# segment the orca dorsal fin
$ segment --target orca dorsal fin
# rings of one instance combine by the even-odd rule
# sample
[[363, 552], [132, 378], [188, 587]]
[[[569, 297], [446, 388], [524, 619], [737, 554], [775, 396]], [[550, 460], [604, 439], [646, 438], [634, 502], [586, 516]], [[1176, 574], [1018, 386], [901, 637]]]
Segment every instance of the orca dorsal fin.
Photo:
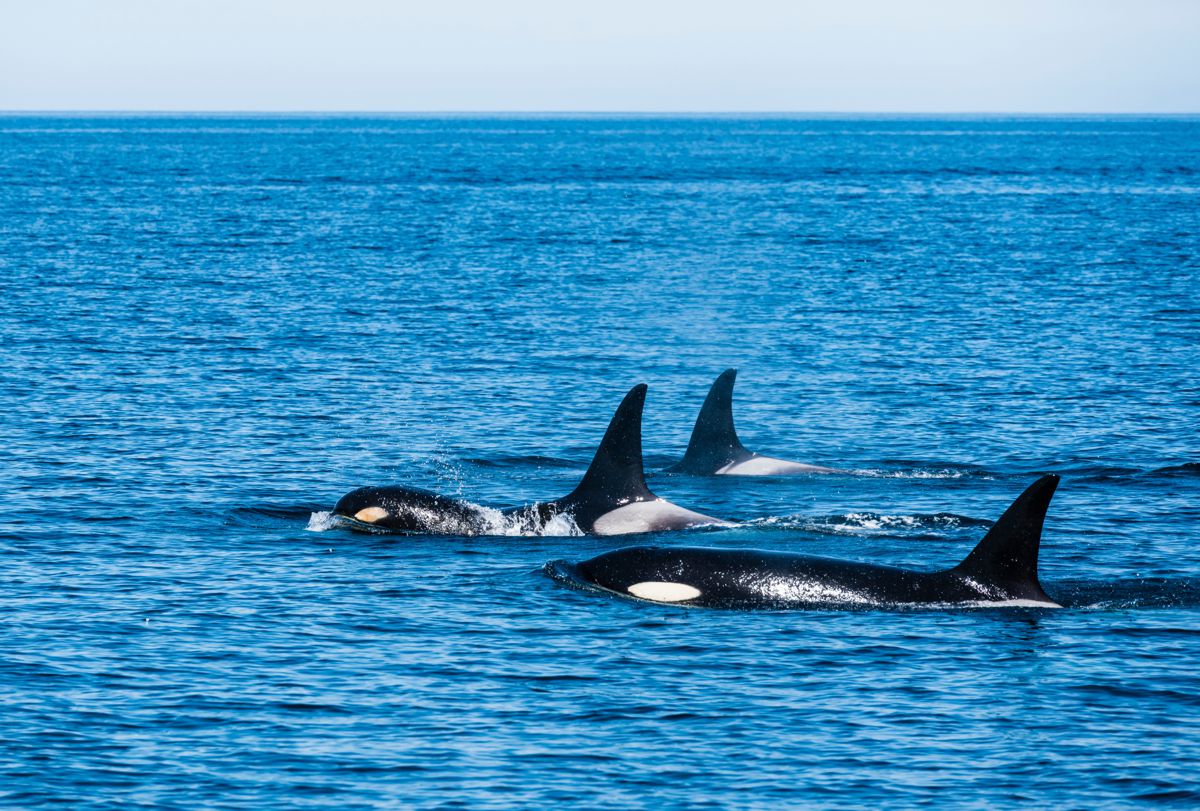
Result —
[[617, 409], [587, 471], [577, 487], [564, 501], [599, 503], [611, 506], [657, 498], [646, 486], [643, 465], [641, 427], [647, 385], [643, 383], [635, 386], [628, 392]]
[[1053, 495], [1061, 477], [1050, 473], [1042, 477], [1027, 488], [1008, 508], [964, 561], [950, 571], [969, 577], [983, 585], [1001, 588], [1009, 597], [1052, 602], [1042, 589], [1037, 574], [1039, 549], [1044, 520]]
[[737, 370], [731, 367], [721, 374], [712, 385], [697, 418], [684, 458], [671, 469], [691, 473], [710, 474], [733, 462], [743, 460], [753, 455], [741, 443], [736, 434], [732, 410], [732, 396]]

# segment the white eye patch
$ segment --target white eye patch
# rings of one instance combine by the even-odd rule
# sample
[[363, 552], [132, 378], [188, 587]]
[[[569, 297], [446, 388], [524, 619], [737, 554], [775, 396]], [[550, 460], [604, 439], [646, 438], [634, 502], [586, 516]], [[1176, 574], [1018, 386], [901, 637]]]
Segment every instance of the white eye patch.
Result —
[[387, 511], [379, 507], [367, 507], [357, 512], [353, 517], [357, 520], [366, 523], [374, 523], [388, 516]]
[[630, 585], [627, 590], [630, 594], [643, 599], [660, 602], [678, 602], [693, 599], [700, 596], [702, 592], [694, 587], [686, 584], [657, 581], [648, 581]]

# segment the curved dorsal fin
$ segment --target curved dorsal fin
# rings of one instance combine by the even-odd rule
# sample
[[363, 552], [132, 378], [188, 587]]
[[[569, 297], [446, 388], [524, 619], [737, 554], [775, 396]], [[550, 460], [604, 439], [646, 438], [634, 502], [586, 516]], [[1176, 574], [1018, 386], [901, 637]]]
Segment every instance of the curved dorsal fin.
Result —
[[1015, 500], [963, 562], [950, 571], [971, 578], [984, 585], [999, 587], [1013, 597], [1050, 601], [1041, 588], [1037, 575], [1040, 540], [1046, 513], [1060, 478], [1049, 473], [1032, 484]]
[[733, 462], [743, 460], [754, 455], [743, 447], [736, 434], [732, 411], [732, 396], [737, 370], [731, 367], [721, 374], [714, 382], [699, 413], [684, 458], [671, 469], [692, 473], [709, 474]]
[[587, 471], [577, 487], [563, 501], [600, 503], [613, 507], [621, 504], [657, 498], [645, 484], [643, 465], [641, 429], [643, 407], [647, 388], [646, 384], [638, 384], [627, 393], [612, 418], [602, 441]]

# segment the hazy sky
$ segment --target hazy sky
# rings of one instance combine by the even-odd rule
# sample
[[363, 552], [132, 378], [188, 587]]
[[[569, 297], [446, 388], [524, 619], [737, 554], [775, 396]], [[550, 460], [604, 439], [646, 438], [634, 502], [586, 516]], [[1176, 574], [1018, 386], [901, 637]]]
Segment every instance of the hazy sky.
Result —
[[770, 0], [659, 2], [655, 0], [511, 0], [502, 3], [477, 0], [329, 0], [0, 0], [0, 109], [480, 111], [852, 111], [1200, 112], [1200, 0], [829, 0], [823, 3]]

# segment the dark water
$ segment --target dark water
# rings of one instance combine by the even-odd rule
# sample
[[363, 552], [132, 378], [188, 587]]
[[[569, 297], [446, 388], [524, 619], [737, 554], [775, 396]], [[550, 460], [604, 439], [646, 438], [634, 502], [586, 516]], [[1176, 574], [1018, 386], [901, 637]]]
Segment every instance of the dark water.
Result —
[[[1200, 119], [745, 119], [87, 118], [0, 117], [0, 618], [0, 802], [16, 807], [782, 808], [938, 805], [1078, 808], [1200, 804]], [[742, 439], [756, 451], [853, 470], [852, 475], [740, 480], [651, 475], [651, 487], [681, 505], [751, 524], [648, 540], [779, 549], [934, 569], [956, 564], [1022, 487], [1043, 471], [1063, 475], [1042, 542], [1042, 583], [1067, 608], [735, 612], [661, 607], [566, 589], [540, 571], [550, 558], [580, 559], [646, 537], [378, 537], [322, 528], [321, 514], [354, 485], [399, 481], [501, 506], [561, 496], [574, 486], [622, 393], [639, 380], [650, 382], [644, 440], [651, 469], [677, 459], [709, 382], [728, 365], [741, 369], [735, 403]]]

